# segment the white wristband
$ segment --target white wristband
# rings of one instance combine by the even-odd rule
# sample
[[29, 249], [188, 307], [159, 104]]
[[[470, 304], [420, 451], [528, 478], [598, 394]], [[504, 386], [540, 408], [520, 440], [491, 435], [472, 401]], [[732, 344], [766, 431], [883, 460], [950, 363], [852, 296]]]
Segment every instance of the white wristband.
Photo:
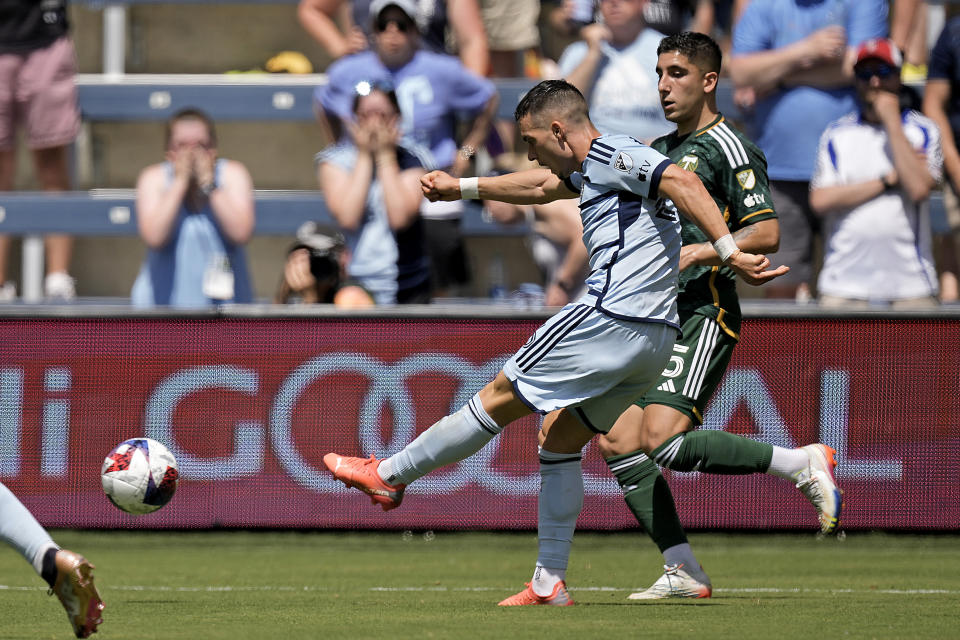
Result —
[[460, 178], [459, 183], [461, 199], [480, 199], [479, 192], [479, 177], [470, 177], [468, 178]]
[[734, 239], [730, 233], [725, 235], [713, 243], [713, 246], [720, 258], [722, 262], [726, 263], [729, 258], [739, 249]]

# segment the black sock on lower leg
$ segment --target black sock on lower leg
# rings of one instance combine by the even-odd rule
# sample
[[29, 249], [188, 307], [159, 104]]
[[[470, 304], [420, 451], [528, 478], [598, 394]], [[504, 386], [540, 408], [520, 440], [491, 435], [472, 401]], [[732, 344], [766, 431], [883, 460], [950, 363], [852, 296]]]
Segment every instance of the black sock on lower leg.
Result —
[[42, 562], [42, 567], [41, 576], [48, 584], [53, 589], [57, 575], [57, 570], [55, 560], [58, 549], [55, 547], [50, 547], [45, 553]]

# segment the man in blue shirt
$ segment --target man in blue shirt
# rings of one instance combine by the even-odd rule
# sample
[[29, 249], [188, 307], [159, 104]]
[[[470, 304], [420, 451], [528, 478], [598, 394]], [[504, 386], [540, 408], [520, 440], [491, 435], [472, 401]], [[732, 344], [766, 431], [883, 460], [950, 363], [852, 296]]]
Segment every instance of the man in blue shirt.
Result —
[[775, 263], [791, 265], [791, 273], [766, 289], [769, 297], [806, 297], [813, 274], [812, 245], [818, 223], [808, 204], [809, 181], [813, 173], [818, 140], [828, 123], [855, 109], [855, 96], [852, 86], [852, 70], [856, 47], [866, 40], [885, 36], [887, 32], [887, 2], [878, 0], [751, 0], [734, 30], [732, 58], [729, 69], [734, 85], [752, 88], [756, 99], [753, 115], [755, 140], [767, 157], [771, 191], [781, 225], [780, 249], [772, 258]]

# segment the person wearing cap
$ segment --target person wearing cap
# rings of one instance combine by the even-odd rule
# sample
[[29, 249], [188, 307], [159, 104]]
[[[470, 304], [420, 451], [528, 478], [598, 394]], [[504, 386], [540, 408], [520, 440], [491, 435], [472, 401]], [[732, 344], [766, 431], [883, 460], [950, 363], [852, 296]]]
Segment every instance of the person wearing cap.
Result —
[[806, 300], [811, 296], [814, 273], [814, 238], [819, 232], [819, 220], [809, 207], [809, 185], [817, 152], [817, 141], [827, 125], [855, 108], [852, 71], [856, 47], [866, 40], [887, 35], [888, 2], [880, 0], [750, 0], [736, 25], [728, 69], [739, 96], [756, 96], [749, 110], [756, 142], [766, 156], [772, 197], [775, 202], [781, 229], [780, 248], [770, 258], [773, 264], [790, 264], [791, 273], [763, 287], [766, 297]]
[[291, 302], [332, 304], [344, 308], [367, 308], [375, 305], [373, 298], [359, 283], [349, 278], [347, 274], [349, 254], [343, 234], [331, 225], [323, 225], [313, 221], [302, 223], [296, 234], [296, 241], [288, 250], [281, 279], [274, 297], [274, 304], [286, 304]]
[[[491, 63], [488, 41], [478, 0], [429, 0], [414, 2], [410, 15], [414, 17], [425, 49], [438, 53], [455, 53], [447, 48], [448, 27], [460, 58], [465, 67], [480, 75], [486, 75]], [[297, 16], [304, 29], [335, 59], [369, 49], [374, 35], [370, 18], [372, 13], [370, 0], [299, 0]], [[345, 32], [338, 27], [337, 22], [345, 23]]]
[[[375, 33], [373, 49], [342, 58], [328, 68], [328, 82], [315, 91], [319, 120], [333, 138], [343, 142], [348, 127], [336, 125], [351, 122], [356, 88], [365, 82], [393, 87], [401, 109], [400, 134], [407, 141], [428, 148], [433, 157], [432, 165], [459, 176], [467, 170], [474, 154], [487, 138], [499, 102], [494, 83], [466, 69], [456, 58], [420, 49], [415, 20], [414, 0], [374, 0], [370, 8]], [[421, 211], [433, 273], [434, 295], [456, 295], [470, 282], [466, 249], [460, 229], [463, 203], [424, 203]], [[459, 147], [455, 135], [460, 118], [469, 118], [470, 126]]]
[[818, 280], [821, 306], [850, 309], [883, 306], [895, 308], [925, 308], [937, 305], [938, 282], [932, 255], [929, 203], [930, 193], [941, 178], [943, 163], [939, 130], [933, 121], [917, 111], [901, 108], [900, 91], [901, 54], [889, 39], [870, 39], [857, 48], [854, 71], [858, 110], [833, 122], [821, 136], [814, 174], [811, 181], [810, 206], [824, 219], [826, 227], [824, 261]]

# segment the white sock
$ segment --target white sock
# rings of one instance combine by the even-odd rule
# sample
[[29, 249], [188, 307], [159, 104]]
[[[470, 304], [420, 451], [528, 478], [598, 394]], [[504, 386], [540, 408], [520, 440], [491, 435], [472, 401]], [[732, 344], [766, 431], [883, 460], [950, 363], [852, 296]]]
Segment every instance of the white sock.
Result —
[[694, 578], [703, 583], [710, 584], [709, 580], [693, 553], [689, 543], [682, 543], [663, 550], [664, 564], [668, 566], [682, 564], [685, 571]]
[[464, 459], [477, 452], [503, 429], [485, 411], [477, 395], [457, 412], [438, 421], [396, 454], [382, 461], [377, 468], [382, 480], [389, 484], [407, 484], [438, 468]]
[[773, 446], [773, 453], [770, 465], [766, 473], [790, 480], [794, 482], [798, 482], [804, 479], [809, 469], [809, 458], [806, 452], [800, 448], [790, 449], [777, 446]]
[[584, 489], [580, 458], [582, 454], [559, 454], [540, 449], [540, 463], [541, 484], [538, 503], [538, 553], [537, 566], [532, 583], [535, 594], [543, 596], [549, 595], [557, 581], [564, 578], [572, 545], [572, 540], [577, 518], [583, 506]]
[[38, 575], [42, 575], [42, 561], [47, 550], [51, 548], [59, 548], [53, 541], [47, 532], [36, 520], [23, 504], [0, 482], [0, 538], [10, 544], [29, 562], [33, 565]]
[[538, 562], [531, 583], [531, 587], [536, 595], [543, 596], [547, 596], [551, 595], [556, 584], [561, 581], [565, 580], [566, 569], [542, 567]]

